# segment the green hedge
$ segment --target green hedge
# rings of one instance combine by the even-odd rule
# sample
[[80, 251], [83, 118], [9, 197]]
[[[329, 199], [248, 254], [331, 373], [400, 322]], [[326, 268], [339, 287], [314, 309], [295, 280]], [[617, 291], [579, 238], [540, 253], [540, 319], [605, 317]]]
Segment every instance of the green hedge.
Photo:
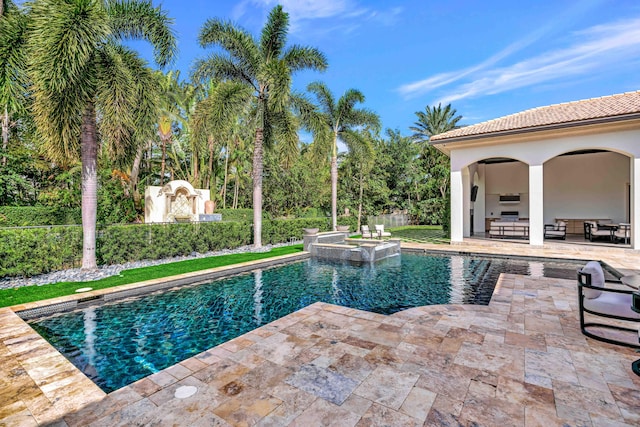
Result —
[[44, 227], [21, 229], [0, 229], [0, 277], [21, 275], [29, 276], [67, 268], [77, 267], [81, 265], [82, 243], [82, 228], [78, 226], [63, 227]]
[[0, 206], [0, 227], [30, 226], [80, 224], [81, 222], [81, 214], [80, 209], [50, 207], [46, 206]]
[[[222, 214], [222, 220], [225, 221], [250, 222], [253, 222], [253, 209], [217, 209], [213, 212], [217, 214]], [[263, 218], [265, 217], [265, 213], [263, 211]]]
[[231, 222], [208, 222], [192, 224], [162, 224], [111, 226], [107, 227], [99, 233], [97, 244], [97, 256], [99, 264], [115, 264], [146, 259], [159, 259], [185, 255], [195, 252], [201, 253], [226, 248], [233, 248], [251, 243], [251, 229], [249, 223]]
[[[202, 253], [225, 248], [233, 248], [253, 243], [252, 224], [248, 222], [223, 222], [200, 223], [113, 225], [99, 228], [97, 232], [97, 245], [96, 254], [99, 265], [115, 264], [146, 259], [159, 259], [187, 255], [196, 252]], [[82, 230], [80, 226], [57, 227], [51, 227], [0, 229], [0, 277], [11, 276], [30, 276], [68, 268], [80, 266], [82, 253]], [[287, 242], [292, 238], [301, 239], [304, 228], [319, 228], [322, 232], [330, 229], [330, 218], [263, 220], [263, 244]], [[353, 222], [351, 230], [355, 230], [355, 218], [341, 218], [339, 224], [347, 225]]]

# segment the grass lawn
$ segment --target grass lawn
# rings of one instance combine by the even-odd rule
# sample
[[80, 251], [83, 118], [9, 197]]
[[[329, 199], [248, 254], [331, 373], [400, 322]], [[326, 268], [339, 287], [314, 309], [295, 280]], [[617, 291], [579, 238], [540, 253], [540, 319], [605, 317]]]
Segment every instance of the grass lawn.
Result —
[[62, 282], [40, 286], [36, 285], [17, 288], [0, 290], [0, 307], [4, 307], [69, 295], [75, 294], [75, 290], [84, 287], [90, 287], [96, 290], [170, 276], [235, 264], [263, 259], [300, 252], [302, 251], [302, 245], [293, 245], [276, 248], [268, 252], [247, 253], [224, 255], [188, 260], [165, 264], [122, 271], [119, 275], [94, 281], [80, 282]]
[[392, 238], [399, 238], [404, 241], [423, 243], [449, 243], [449, 239], [446, 235], [441, 226], [422, 225], [424, 226], [407, 226], [392, 228], [388, 230], [392, 233]]

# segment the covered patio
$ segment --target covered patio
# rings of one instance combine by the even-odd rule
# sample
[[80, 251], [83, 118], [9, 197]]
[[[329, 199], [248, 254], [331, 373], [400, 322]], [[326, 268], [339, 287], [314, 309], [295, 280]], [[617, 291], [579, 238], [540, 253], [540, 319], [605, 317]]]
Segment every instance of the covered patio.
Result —
[[[534, 246], [544, 246], [558, 240], [545, 240], [545, 225], [563, 223], [566, 227], [566, 242], [592, 244], [585, 237], [585, 221], [592, 221], [607, 228], [622, 229], [620, 224], [630, 224], [628, 239], [611, 239], [611, 234], [605, 231], [592, 243], [639, 249], [640, 241], [635, 235], [635, 226], [640, 220], [640, 91], [537, 108], [433, 136], [430, 143], [451, 158], [451, 243], [457, 244], [470, 237], [522, 241]], [[495, 221], [512, 221], [516, 224], [506, 232], [490, 231]]]

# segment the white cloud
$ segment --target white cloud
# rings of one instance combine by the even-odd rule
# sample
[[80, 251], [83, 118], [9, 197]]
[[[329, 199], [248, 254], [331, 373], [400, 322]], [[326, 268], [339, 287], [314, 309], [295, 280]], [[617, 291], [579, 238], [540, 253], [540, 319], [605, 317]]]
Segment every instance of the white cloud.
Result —
[[[406, 98], [415, 97], [439, 89], [439, 93], [444, 93], [437, 102], [445, 104], [461, 99], [499, 93], [522, 87], [563, 79], [583, 76], [605, 69], [619, 68], [631, 62], [636, 63], [640, 54], [640, 18], [636, 18], [595, 26], [573, 34], [573, 43], [564, 48], [549, 51], [513, 64], [500, 67], [493, 67], [498, 63], [512, 54], [537, 40], [541, 34], [535, 34], [506, 48], [481, 63], [462, 70], [438, 74], [419, 81], [399, 86], [398, 91]], [[451, 84], [460, 81], [464, 82], [456, 86]]]
[[450, 91], [438, 101], [445, 104], [459, 99], [499, 93], [518, 88], [571, 77], [583, 76], [605, 69], [621, 68], [627, 62], [636, 62], [640, 53], [640, 18], [597, 26], [574, 34], [581, 39], [567, 48], [551, 51], [509, 66], [484, 71], [475, 76], [472, 80]]
[[265, 10], [269, 10], [277, 5], [281, 4], [290, 17], [291, 27], [291, 32], [301, 32], [312, 26], [311, 21], [332, 19], [329, 25], [330, 29], [326, 31], [339, 31], [347, 33], [358, 27], [362, 21], [374, 21], [386, 26], [393, 25], [402, 11], [399, 7], [392, 8], [388, 11], [377, 11], [360, 5], [354, 0], [244, 0], [234, 8], [233, 15], [235, 19], [247, 13], [253, 5]]

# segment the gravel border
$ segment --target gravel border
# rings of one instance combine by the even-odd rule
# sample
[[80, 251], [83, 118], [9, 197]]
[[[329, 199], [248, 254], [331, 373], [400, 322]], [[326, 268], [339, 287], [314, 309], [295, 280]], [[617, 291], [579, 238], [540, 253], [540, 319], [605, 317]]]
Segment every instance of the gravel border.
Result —
[[8, 289], [34, 285], [43, 285], [61, 282], [71, 282], [90, 281], [97, 280], [119, 274], [122, 271], [137, 268], [158, 265], [192, 259], [222, 255], [252, 252], [256, 253], [261, 252], [268, 252], [274, 248], [293, 245], [302, 243], [302, 241], [297, 241], [270, 245], [266, 245], [256, 250], [253, 246], [243, 246], [233, 249], [225, 249], [218, 251], [212, 251], [205, 253], [200, 253], [194, 252], [190, 255], [156, 260], [145, 260], [112, 265], [99, 266], [98, 270], [90, 271], [83, 271], [79, 268], [73, 269], [62, 270], [30, 277], [6, 277], [0, 279], [0, 289]]

